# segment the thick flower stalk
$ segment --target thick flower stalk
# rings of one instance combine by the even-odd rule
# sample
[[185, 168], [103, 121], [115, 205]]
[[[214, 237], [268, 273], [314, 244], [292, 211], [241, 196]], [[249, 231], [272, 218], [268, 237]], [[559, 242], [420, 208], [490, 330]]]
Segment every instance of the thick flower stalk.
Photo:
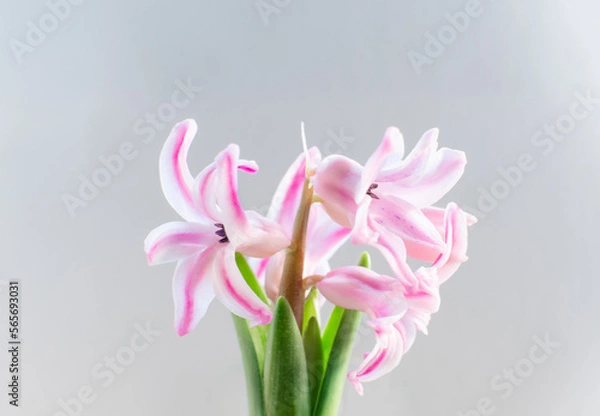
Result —
[[[177, 262], [173, 283], [176, 332], [185, 336], [198, 324], [215, 296], [233, 315], [245, 364], [250, 415], [263, 416], [336, 414], [361, 313], [366, 315], [376, 343], [357, 368], [347, 373], [347, 378], [362, 395], [364, 383], [378, 379], [398, 366], [404, 354], [413, 346], [418, 332], [427, 333], [428, 322], [440, 307], [440, 288], [466, 260], [468, 227], [477, 220], [452, 202], [443, 207], [433, 206], [459, 181], [467, 160], [463, 152], [438, 147], [438, 129], [428, 130], [409, 154], [404, 158], [404, 141], [397, 127], [388, 128], [381, 143], [364, 165], [344, 156], [332, 155], [323, 159], [317, 148], [305, 149], [290, 166], [276, 189], [267, 218], [242, 208], [238, 194], [237, 171], [257, 173], [257, 163], [239, 158], [239, 146], [230, 144], [194, 178], [187, 165], [187, 151], [196, 132], [196, 124], [188, 119], [174, 127], [160, 155], [160, 177], [165, 198], [184, 221], [169, 222], [151, 231], [144, 244], [149, 264]], [[393, 274], [389, 275], [370, 270], [368, 256], [364, 255], [359, 265], [348, 265], [331, 269], [329, 261], [345, 242], [375, 248], [383, 254]], [[336, 306], [322, 329], [320, 308], [326, 300]], [[424, 265], [413, 271], [408, 259], [420, 260]]]

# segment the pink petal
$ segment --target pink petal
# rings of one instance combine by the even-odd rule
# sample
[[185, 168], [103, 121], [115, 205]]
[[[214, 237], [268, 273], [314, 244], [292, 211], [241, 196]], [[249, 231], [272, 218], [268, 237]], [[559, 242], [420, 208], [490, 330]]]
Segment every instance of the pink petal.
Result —
[[[219, 209], [220, 223], [224, 223], [231, 241], [234, 234], [247, 226], [247, 219], [239, 201], [238, 190], [237, 170], [239, 155], [239, 146], [232, 144], [218, 155], [215, 161], [216, 167], [216, 184], [214, 189], [216, 200]], [[200, 197], [207, 196], [201, 193]]]
[[370, 217], [371, 202], [373, 201], [373, 198], [364, 198], [358, 206], [356, 214], [354, 226], [352, 230], [352, 239], [355, 244], [367, 244], [371, 245], [376, 243], [378, 236], [377, 232], [373, 229], [372, 225], [373, 221]]
[[285, 257], [285, 252], [279, 252], [274, 255], [268, 259], [266, 270], [265, 283], [265, 290], [268, 297], [274, 302], [276, 301], [279, 295], [280, 284], [281, 282], [284, 265]]
[[362, 166], [353, 160], [343, 156], [337, 155], [333, 155], [325, 158], [317, 170], [313, 179], [314, 189], [317, 195], [322, 198], [324, 208], [334, 221], [347, 228], [352, 228], [356, 211], [358, 207], [355, 201], [355, 195], [359, 186], [363, 170]]
[[243, 318], [250, 320], [250, 325], [264, 325], [269, 323], [272, 318], [272, 312], [269, 307], [255, 294], [245, 281], [238, 268], [235, 261], [235, 252], [230, 243], [219, 248], [214, 267], [214, 272], [215, 276], [213, 280], [215, 293], [220, 302], [225, 306], [233, 313]]
[[393, 233], [405, 240], [410, 240], [439, 250], [440, 254], [446, 245], [439, 233], [429, 219], [425, 216], [421, 210], [400, 198], [390, 195], [385, 195], [387, 196], [372, 200], [369, 214], [373, 221], [389, 232]]
[[269, 261], [269, 258], [257, 258], [246, 256], [246, 259], [250, 267], [253, 271], [258, 281], [262, 284], [265, 280], [265, 276], [267, 265]]
[[388, 157], [392, 156], [401, 161], [404, 151], [404, 143], [402, 135], [397, 127], [389, 127], [386, 131], [381, 143], [365, 164], [364, 170], [360, 182], [356, 190], [354, 197], [357, 204], [363, 199], [369, 188], [376, 180], [380, 170], [384, 165]]
[[363, 311], [373, 318], [396, 316], [398, 320], [407, 310], [407, 304], [402, 292], [403, 288], [398, 280], [387, 276], [380, 275], [369, 269], [357, 266], [347, 266], [332, 270], [321, 281], [317, 283], [317, 287], [324, 297], [332, 303], [346, 309]]
[[259, 168], [258, 164], [255, 161], [251, 160], [240, 159], [238, 162], [238, 169], [239, 169], [247, 173], [254, 174], [254, 173], [258, 172]]
[[400, 182], [393, 183], [389, 182], [380, 183], [381, 192], [386, 194], [401, 195], [403, 199], [418, 207], [423, 207], [431, 205], [440, 200], [458, 181], [464, 172], [466, 161], [465, 153], [460, 151], [443, 148], [435, 153], [430, 160], [426, 171], [420, 179], [414, 184], [407, 184]]
[[368, 354], [357, 370], [349, 372], [348, 379], [354, 386], [359, 394], [363, 395], [364, 391], [362, 383], [375, 380], [392, 371], [400, 362], [405, 350], [404, 346], [404, 342], [400, 333], [391, 326], [386, 329], [380, 328], [376, 328], [377, 338], [377, 342], [372, 352]]
[[316, 273], [317, 268], [327, 267], [326, 264], [342, 245], [348, 240], [351, 230], [341, 226], [333, 221], [327, 214], [321, 204], [314, 204], [311, 208], [307, 233], [306, 254], [305, 258], [304, 271], [305, 276]]
[[409, 310], [430, 315], [438, 311], [441, 303], [439, 288], [440, 284], [436, 267], [420, 267], [415, 273], [418, 282], [414, 285], [404, 287], [404, 295], [408, 304]]
[[[424, 261], [432, 264], [440, 255], [439, 250], [409, 240], [405, 240], [408, 257]], [[445, 238], [445, 223], [446, 209], [435, 207], [426, 207], [422, 209], [423, 214], [429, 219], [436, 228], [442, 237]], [[477, 221], [477, 218], [471, 214], [463, 211], [466, 216], [468, 226], [474, 225]]]
[[[369, 245], [378, 249], [386, 259], [395, 274], [405, 285], [409, 286], [414, 285], [416, 281], [416, 277], [407, 262], [406, 248], [403, 239], [385, 229], [378, 224], [371, 222], [370, 226], [376, 231], [377, 236], [377, 240]], [[356, 245], [360, 242], [353, 241]]]
[[422, 319], [418, 314], [411, 310], [409, 310], [402, 318], [394, 323], [394, 327], [399, 334], [402, 340], [403, 344], [403, 353], [406, 353], [413, 345], [416, 339], [417, 331], [417, 326], [422, 326]]
[[178, 335], [182, 336], [187, 334], [196, 327], [198, 323], [204, 316], [210, 304], [214, 298], [213, 285], [213, 264], [218, 246], [211, 246], [199, 254], [190, 256], [180, 261], [177, 265], [174, 276], [173, 285], [173, 295], [175, 303], [175, 325]]
[[438, 142], [439, 129], [429, 129], [422, 137], [407, 157], [403, 160], [397, 159], [392, 163], [387, 164], [377, 177], [377, 182], [401, 182], [404, 186], [409, 186], [420, 180], [424, 174], [428, 166], [432, 156], [438, 148]]
[[[217, 222], [220, 220], [220, 211], [217, 204], [216, 193], [216, 189], [218, 185], [216, 171], [216, 164], [213, 162], [201, 171], [195, 179], [192, 188], [194, 202], [198, 210], [205, 216], [209, 217], [212, 221]], [[252, 174], [258, 172], [258, 167], [257, 162], [240, 159], [238, 162], [238, 169], [245, 172]]]
[[247, 256], [254, 257], [268, 257], [289, 246], [291, 242], [281, 226], [273, 221], [266, 218], [253, 211], [246, 211], [244, 215], [247, 219], [247, 226], [242, 230], [238, 230], [236, 236], [228, 232], [229, 239], [235, 244], [237, 251]]
[[[291, 237], [295, 216], [299, 205], [306, 173], [306, 156], [303, 152], [296, 159], [289, 168], [280, 182], [273, 197], [269, 211], [268, 217], [278, 222], [283, 228], [290, 238]], [[307, 151], [312, 165], [318, 165], [321, 156], [319, 151], [315, 146]]]
[[166, 141], [161, 152], [159, 163], [160, 176], [163, 192], [168, 202], [181, 217], [187, 220], [193, 220], [198, 218], [198, 212], [194, 205], [192, 194], [192, 190], [193, 178], [189, 170], [186, 159], [190, 145], [197, 131], [197, 126], [194, 120], [188, 119], [179, 123], [174, 127]]
[[169, 222], [158, 227], [151, 232], [147, 237], [144, 243], [144, 248], [150, 265], [155, 265], [180, 260], [192, 254], [200, 251], [207, 246], [214, 243], [216, 240], [214, 232], [215, 228], [213, 224], [185, 222]]
[[467, 216], [456, 204], [451, 203], [447, 206], [445, 219], [446, 231], [445, 237], [447, 248], [439, 258], [432, 266], [438, 269], [437, 273], [439, 277], [440, 283], [444, 282], [455, 273], [461, 264], [467, 260], [466, 254], [467, 250], [468, 221]]
[[197, 207], [202, 214], [209, 218], [214, 222], [218, 222], [220, 219], [220, 212], [217, 205], [216, 193], [216, 189], [218, 186], [217, 182], [216, 167], [215, 163], [211, 163], [199, 173], [194, 182], [193, 189], [194, 191], [193, 196]]

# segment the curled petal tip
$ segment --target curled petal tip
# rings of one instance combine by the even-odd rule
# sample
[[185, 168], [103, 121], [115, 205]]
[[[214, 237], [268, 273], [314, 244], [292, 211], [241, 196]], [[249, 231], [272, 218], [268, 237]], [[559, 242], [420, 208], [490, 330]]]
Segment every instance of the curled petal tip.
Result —
[[263, 311], [262, 310], [260, 315], [255, 317], [249, 321], [249, 327], [262, 326], [269, 324], [272, 320], [273, 316], [272, 312], [270, 310], [267, 312]]
[[350, 382], [355, 388], [357, 392], [360, 396], [364, 396], [364, 388], [362, 384], [358, 379], [357, 373], [356, 371], [352, 371], [348, 373], [347, 377]]
[[477, 217], [469, 213], [466, 213], [467, 221], [467, 225], [470, 226], [475, 224], [478, 223], [479, 219], [478, 221]]
[[259, 167], [256, 161], [252, 160], [239, 160], [238, 166], [238, 170], [239, 169], [247, 173], [254, 173], [258, 172], [259, 168]]
[[190, 332], [185, 329], [181, 328], [176, 328], [176, 332], [179, 337], [183, 337], [187, 335]]

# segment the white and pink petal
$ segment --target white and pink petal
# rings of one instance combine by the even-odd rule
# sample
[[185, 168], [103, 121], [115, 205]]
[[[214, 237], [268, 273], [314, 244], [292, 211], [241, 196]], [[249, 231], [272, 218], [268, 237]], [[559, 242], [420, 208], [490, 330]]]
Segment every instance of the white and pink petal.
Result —
[[144, 242], [144, 249], [146, 253], [149, 265], [156, 265], [180, 260], [192, 254], [197, 253], [209, 245], [213, 244], [217, 239], [215, 235], [215, 225], [207, 223], [185, 222], [170, 222], [162, 225], [150, 232]]
[[187, 164], [187, 156], [189, 148], [197, 131], [197, 126], [194, 120], [188, 119], [179, 123], [173, 128], [164, 145], [159, 158], [159, 166], [160, 178], [163, 192], [168, 202], [179, 215], [186, 220], [190, 221], [198, 218], [200, 214], [194, 203], [193, 195], [192, 191], [194, 180]]
[[206, 313], [209, 306], [214, 298], [213, 284], [214, 274], [214, 263], [218, 250], [218, 246], [211, 246], [200, 253], [192, 255], [180, 261], [176, 266], [173, 282], [173, 293], [175, 308], [175, 327], [178, 335], [182, 336], [187, 334], [194, 329]]
[[243, 318], [250, 320], [251, 326], [268, 324], [272, 318], [272, 312], [269, 306], [264, 303], [253, 291], [248, 285], [241, 274], [235, 262], [235, 252], [233, 247], [229, 244], [223, 246], [218, 249], [214, 265], [213, 272], [214, 276], [213, 283], [214, 292], [218, 300], [228, 309], [233, 313]]

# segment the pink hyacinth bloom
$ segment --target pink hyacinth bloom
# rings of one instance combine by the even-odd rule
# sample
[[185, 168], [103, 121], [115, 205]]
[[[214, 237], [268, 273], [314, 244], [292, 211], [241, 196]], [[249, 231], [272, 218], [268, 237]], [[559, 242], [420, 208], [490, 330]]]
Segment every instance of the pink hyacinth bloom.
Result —
[[[335, 223], [326, 213], [320, 204], [312, 204], [308, 222], [303, 275], [307, 276], [315, 273], [324, 274], [330, 270], [328, 261], [340, 247], [349, 238], [350, 230]], [[320, 162], [321, 156], [319, 150], [313, 146], [306, 154], [300, 154], [289, 168], [280, 182], [273, 197], [269, 211], [268, 217], [280, 224], [287, 237], [291, 239], [296, 213], [299, 209], [303, 185], [306, 177], [306, 159], [310, 159], [310, 165], [315, 166]], [[270, 299], [275, 300], [278, 296], [285, 256], [285, 252], [280, 252], [269, 258], [262, 260], [256, 268], [258, 277], [266, 276], [265, 283], [266, 292]]]
[[[420, 267], [415, 273], [416, 283], [408, 285], [398, 279], [378, 274], [368, 269], [356, 266], [343, 267], [330, 272], [316, 284], [320, 291], [330, 302], [347, 309], [359, 310], [368, 314], [371, 319], [369, 324], [375, 331], [377, 341], [373, 350], [365, 358], [359, 367], [348, 374], [348, 378], [360, 394], [364, 394], [362, 383], [377, 379], [393, 370], [400, 362], [402, 357], [414, 343], [418, 331], [426, 334], [431, 315], [439, 310], [440, 304], [439, 286], [452, 275], [467, 258], [467, 226], [476, 219], [463, 211], [455, 203], [450, 203], [445, 210], [433, 209], [426, 212], [432, 220], [445, 244], [444, 252], [426, 260], [432, 261], [429, 267]], [[417, 247], [410, 246], [410, 250], [419, 250], [429, 246]]]
[[426, 132], [409, 155], [404, 158], [404, 145], [402, 136], [397, 128], [391, 127], [386, 130], [383, 140], [364, 166], [344, 156], [334, 155], [325, 158], [317, 170], [314, 180], [315, 192], [322, 198], [324, 206], [331, 217], [341, 225], [352, 229], [352, 241], [356, 244], [369, 244], [379, 249], [389, 262], [396, 275], [408, 284], [415, 284], [416, 278], [406, 262], [407, 254], [405, 242], [416, 245], [439, 255], [446, 249], [443, 239], [423, 210], [443, 197], [462, 176], [466, 160], [463, 152], [444, 148], [438, 149], [438, 129], [433, 129]]
[[262, 325], [270, 322], [273, 314], [268, 305], [262, 302], [247, 284], [238, 269], [235, 260], [235, 252], [254, 257], [265, 257], [270, 256], [288, 246], [290, 241], [278, 224], [259, 215], [255, 212], [242, 210], [238, 196], [237, 169], [252, 173], [258, 170], [256, 163], [239, 159], [239, 149], [237, 145], [231, 144], [207, 167], [194, 179], [186, 162], [188, 150], [197, 130], [194, 120], [185, 120], [174, 127], [163, 148], [160, 157], [160, 177], [163, 191], [168, 202], [185, 221], [172, 222], [161, 225], [150, 233], [145, 241], [145, 249], [150, 265], [177, 261], [173, 284], [173, 293], [175, 304], [175, 324], [177, 332], [181, 336], [190, 332], [205, 314], [214, 297], [234, 313], [249, 320], [252, 325]]

